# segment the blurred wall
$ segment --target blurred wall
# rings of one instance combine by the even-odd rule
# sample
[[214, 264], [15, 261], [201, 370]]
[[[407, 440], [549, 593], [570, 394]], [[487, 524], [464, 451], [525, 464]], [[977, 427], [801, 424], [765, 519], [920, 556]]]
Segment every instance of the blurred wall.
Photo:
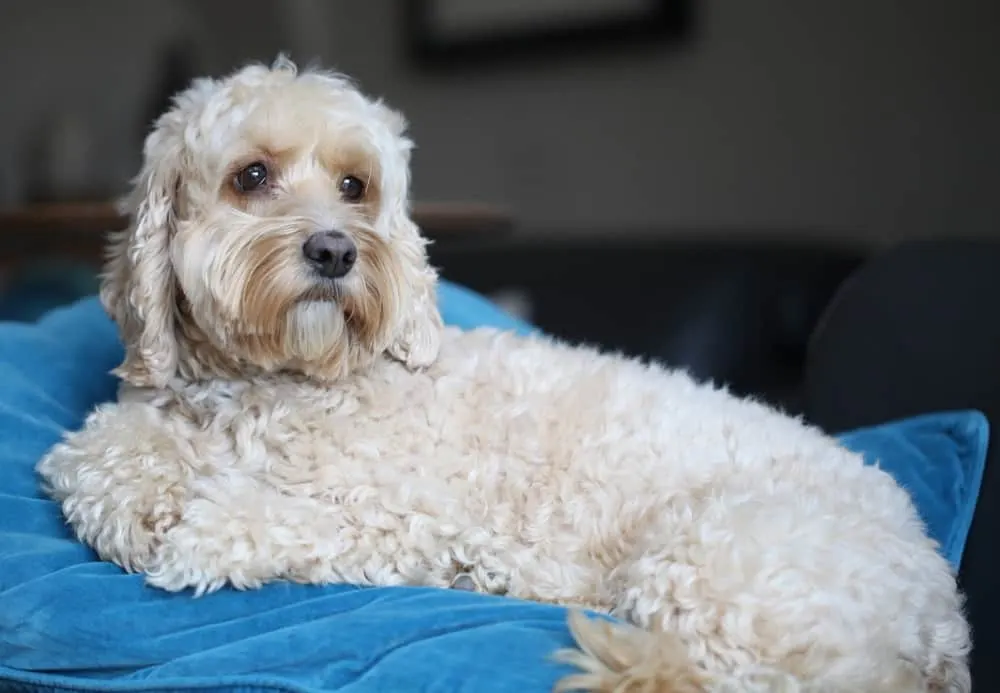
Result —
[[[61, 187], [119, 193], [138, 168], [149, 107], [158, 100], [164, 51], [177, 42], [194, 46], [193, 60], [207, 72], [227, 69], [247, 54], [274, 55], [286, 42], [286, 32], [272, 0], [46, 0], [37, 3], [19, 2], [0, 3], [0, 173], [0, 205], [15, 205], [31, 193], [37, 175], [62, 176]], [[56, 132], [57, 152], [46, 151], [46, 142]]]
[[656, 233], [689, 226], [802, 227], [804, 231], [843, 230], [887, 239], [928, 234], [1000, 234], [1000, 40], [1000, 4], [993, 0], [843, 0], [831, 4], [794, 0], [701, 0], [696, 38], [682, 49], [649, 49], [511, 66], [482, 73], [427, 73], [408, 63], [400, 42], [398, 13], [392, 0], [353, 2], [322, 0], [174, 2], [106, 1], [72, 11], [78, 25], [100, 5], [104, 33], [95, 38], [67, 28], [48, 40], [52, 25], [30, 29], [25, 16], [35, 13], [53, 22], [74, 4], [50, 0], [15, 12], [22, 22], [0, 21], [0, 55], [13, 66], [4, 73], [3, 152], [9, 152], [39, 109], [62, 100], [98, 115], [102, 175], [120, 179], [119, 169], [134, 166], [133, 139], [125, 143], [125, 102], [140, 100], [153, 46], [170, 31], [200, 32], [206, 70], [223, 70], [249, 56], [267, 58], [284, 45], [302, 62], [315, 57], [358, 78], [364, 88], [406, 111], [416, 140], [415, 191], [423, 199], [491, 201], [509, 206], [525, 227], [563, 230], [645, 228]]

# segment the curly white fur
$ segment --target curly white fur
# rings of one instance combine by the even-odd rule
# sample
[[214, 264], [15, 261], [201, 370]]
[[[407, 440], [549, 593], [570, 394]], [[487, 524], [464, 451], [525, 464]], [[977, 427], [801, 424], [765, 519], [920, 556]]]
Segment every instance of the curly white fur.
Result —
[[[448, 586], [461, 576], [483, 591], [607, 612], [632, 625], [614, 625], [573, 615], [570, 623], [580, 648], [560, 655], [581, 670], [560, 685], [602, 691], [968, 692], [970, 638], [954, 576], [925, 533], [908, 495], [889, 477], [821, 432], [755, 401], [742, 400], [674, 371], [542, 338], [441, 328], [423, 242], [407, 215], [409, 145], [399, 115], [363, 97], [341, 76], [299, 71], [281, 59], [273, 67], [249, 66], [222, 80], [199, 80], [158, 123], [147, 142], [144, 168], [128, 207], [134, 223], [113, 242], [102, 297], [123, 331], [127, 353], [119, 402], [102, 406], [40, 462], [39, 471], [76, 532], [101, 555], [169, 590], [255, 587], [271, 580]], [[301, 243], [312, 231], [333, 227], [350, 235], [360, 252], [351, 274], [333, 284], [312, 274], [301, 256]], [[270, 185], [256, 196], [233, 190], [233, 175], [250, 160], [267, 161]], [[342, 200], [336, 182], [349, 173], [368, 183], [364, 201]]]

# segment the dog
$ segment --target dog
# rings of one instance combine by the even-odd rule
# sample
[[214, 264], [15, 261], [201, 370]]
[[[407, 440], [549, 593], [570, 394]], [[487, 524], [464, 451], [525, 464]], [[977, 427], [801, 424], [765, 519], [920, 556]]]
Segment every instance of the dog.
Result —
[[111, 238], [100, 294], [126, 345], [118, 401], [101, 406], [39, 461], [38, 472], [77, 535], [100, 555], [167, 591], [254, 588], [270, 581], [454, 587], [567, 606], [576, 647], [557, 654], [575, 670], [558, 684], [560, 690], [702, 693], [708, 691], [969, 692], [970, 634], [953, 572], [928, 536], [906, 491], [820, 430], [756, 401], [739, 398], [683, 372], [539, 336], [444, 327], [436, 305], [436, 274], [408, 208], [411, 143], [403, 116], [336, 73], [300, 69], [281, 57], [272, 65], [250, 64], [225, 77], [197, 79], [156, 122], [144, 145], [142, 169], [124, 203], [131, 224]]

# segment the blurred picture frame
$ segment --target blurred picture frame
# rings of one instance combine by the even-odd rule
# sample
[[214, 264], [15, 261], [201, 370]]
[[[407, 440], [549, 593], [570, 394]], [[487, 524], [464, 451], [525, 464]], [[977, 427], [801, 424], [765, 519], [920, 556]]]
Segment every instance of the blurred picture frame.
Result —
[[676, 44], [689, 35], [692, 26], [694, 0], [403, 0], [405, 32], [410, 55], [419, 65], [442, 68], [459, 68], [490, 63], [506, 63], [525, 58], [543, 59], [561, 54], [585, 53], [608, 48], [656, 44]]

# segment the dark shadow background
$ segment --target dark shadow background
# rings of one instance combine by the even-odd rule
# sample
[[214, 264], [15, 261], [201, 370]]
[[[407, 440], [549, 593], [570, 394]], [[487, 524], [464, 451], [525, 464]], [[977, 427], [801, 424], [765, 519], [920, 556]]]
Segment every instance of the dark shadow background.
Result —
[[[511, 209], [524, 231], [669, 234], [678, 227], [793, 228], [797, 233], [844, 234], [885, 240], [957, 232], [993, 234], [1000, 206], [996, 195], [1000, 100], [1000, 6], [991, 0], [844, 0], [837, 2], [689, 0], [691, 19], [681, 37], [585, 41], [560, 51], [528, 51], [513, 42], [503, 58], [484, 63], [462, 57], [430, 69], [412, 59], [404, 2], [323, 0], [103, 0], [85, 3], [51, 0], [44, 3], [5, 3], [0, 10], [0, 93], [5, 94], [0, 112], [0, 202], [13, 205], [33, 193], [117, 192], [137, 168], [139, 144], [152, 111], [163, 104], [163, 89], [183, 82], [188, 74], [219, 74], [250, 59], [270, 60], [280, 50], [345, 71], [407, 114], [416, 143], [414, 193], [420, 199], [491, 202]], [[67, 152], [43, 158], [39, 153], [56, 139]], [[470, 6], [531, 5], [464, 0]], [[45, 181], [44, 172], [54, 167], [61, 182]], [[622, 6], [643, 6], [643, 0], [618, 0]]]

